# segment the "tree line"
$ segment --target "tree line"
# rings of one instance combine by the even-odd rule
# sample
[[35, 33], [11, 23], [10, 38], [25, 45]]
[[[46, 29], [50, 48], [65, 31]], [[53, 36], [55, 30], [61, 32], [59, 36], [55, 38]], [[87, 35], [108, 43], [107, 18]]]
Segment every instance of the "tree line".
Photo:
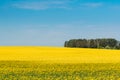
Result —
[[78, 48], [99, 48], [112, 49], [120, 49], [120, 42], [113, 38], [103, 38], [99, 39], [72, 39], [68, 41], [65, 41], [64, 46], [65, 47]]

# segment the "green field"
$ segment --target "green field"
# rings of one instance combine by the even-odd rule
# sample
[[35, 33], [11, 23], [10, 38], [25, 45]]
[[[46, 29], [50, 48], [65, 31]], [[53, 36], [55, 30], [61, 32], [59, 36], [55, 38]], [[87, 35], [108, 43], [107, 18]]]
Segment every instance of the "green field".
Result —
[[113, 64], [111, 63], [89, 63], [85, 64], [85, 63], [74, 64], [70, 64], [64, 63], [65, 64], [59, 63], [50, 63], [30, 61], [0, 61], [0, 80], [120, 80], [120, 64], [118, 63]]

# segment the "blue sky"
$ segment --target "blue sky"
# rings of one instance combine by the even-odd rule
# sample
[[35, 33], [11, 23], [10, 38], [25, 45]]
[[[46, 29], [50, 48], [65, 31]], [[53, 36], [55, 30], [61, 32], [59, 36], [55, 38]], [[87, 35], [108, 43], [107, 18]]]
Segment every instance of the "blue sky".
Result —
[[90, 38], [115, 38], [119, 40], [120, 40], [120, 1], [118, 0], [0, 0], [0, 45], [25, 45], [30, 46], [28, 45], [47, 46], [62, 46], [64, 45], [64, 41], [71, 39], [85, 38], [89, 39]]

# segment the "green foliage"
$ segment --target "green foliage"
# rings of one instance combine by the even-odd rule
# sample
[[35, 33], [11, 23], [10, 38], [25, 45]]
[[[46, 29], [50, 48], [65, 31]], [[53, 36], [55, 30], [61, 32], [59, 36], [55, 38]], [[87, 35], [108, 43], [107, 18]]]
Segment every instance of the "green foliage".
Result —
[[83, 48], [99, 48], [112, 49], [120, 49], [120, 43], [119, 45], [120, 42], [115, 39], [111, 38], [104, 38], [100, 39], [87, 39], [89, 40], [85, 39], [72, 39], [68, 41], [66, 41], [64, 47], [70, 47]]
[[106, 49], [111, 49], [111, 47], [107, 45], [105, 48]]
[[114, 64], [110, 63], [90, 63], [72, 64], [52, 63], [37, 62], [23, 61], [0, 61], [0, 80], [119, 80], [120, 78], [120, 64], [118, 63]]

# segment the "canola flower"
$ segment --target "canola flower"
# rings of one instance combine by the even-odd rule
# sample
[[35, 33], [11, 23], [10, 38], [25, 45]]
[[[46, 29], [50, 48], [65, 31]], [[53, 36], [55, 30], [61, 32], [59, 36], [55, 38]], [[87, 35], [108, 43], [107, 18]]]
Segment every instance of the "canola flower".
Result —
[[60, 63], [47, 63], [31, 61], [0, 61], [0, 80], [120, 80], [120, 64], [112, 63], [86, 63], [76, 64]]
[[10, 60], [27, 61], [42, 61], [47, 62], [64, 63], [116, 63], [120, 62], [120, 50], [113, 50], [97, 49], [93, 49], [77, 48], [70, 48], [54, 47], [47, 47], [31, 46], [32, 47], [24, 46], [8, 46], [4, 47], [6, 46], [1, 46], [0, 49], [0, 60]]
[[44, 47], [34, 46], [30, 47], [24, 46], [15, 46], [7, 47], [3, 46], [5, 47], [0, 47], [0, 80], [120, 80], [120, 56], [120, 51], [118, 50], [113, 50], [97, 49], [93, 49], [75, 48], [68, 48], [50, 47]]

